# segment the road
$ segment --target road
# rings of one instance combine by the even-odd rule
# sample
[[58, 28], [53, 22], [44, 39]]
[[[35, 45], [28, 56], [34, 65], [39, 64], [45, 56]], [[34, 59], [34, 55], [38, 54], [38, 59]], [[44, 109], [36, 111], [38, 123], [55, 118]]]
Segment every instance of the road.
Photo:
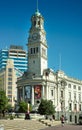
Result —
[[59, 126], [50, 127], [43, 129], [40, 130], [82, 130], [82, 125], [63, 125], [65, 126], [57, 125]]

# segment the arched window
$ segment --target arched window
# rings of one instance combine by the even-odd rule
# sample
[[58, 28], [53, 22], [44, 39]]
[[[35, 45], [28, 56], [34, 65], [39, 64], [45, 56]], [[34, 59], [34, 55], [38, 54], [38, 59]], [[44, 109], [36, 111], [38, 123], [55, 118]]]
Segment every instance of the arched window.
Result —
[[40, 21], [38, 21], [38, 25], [40, 26]]
[[36, 26], [36, 21], [34, 21], [34, 26]]

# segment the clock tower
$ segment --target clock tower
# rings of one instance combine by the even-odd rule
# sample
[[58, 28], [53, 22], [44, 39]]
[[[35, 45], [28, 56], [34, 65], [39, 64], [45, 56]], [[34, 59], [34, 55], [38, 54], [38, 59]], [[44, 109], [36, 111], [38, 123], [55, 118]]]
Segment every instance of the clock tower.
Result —
[[43, 75], [44, 68], [45, 69], [47, 69], [47, 47], [48, 49], [47, 44], [46, 37], [46, 33], [44, 29], [44, 19], [40, 12], [38, 10], [38, 8], [34, 15], [32, 15], [31, 20], [31, 27], [29, 31], [28, 44], [27, 43], [28, 49], [28, 71], [34, 75], [38, 76]]

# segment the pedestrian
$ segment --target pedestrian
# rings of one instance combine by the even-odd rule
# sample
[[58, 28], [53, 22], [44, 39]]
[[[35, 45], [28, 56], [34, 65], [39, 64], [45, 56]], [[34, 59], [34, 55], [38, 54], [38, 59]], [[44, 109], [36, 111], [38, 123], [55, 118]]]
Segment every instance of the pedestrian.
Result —
[[64, 120], [65, 122], [64, 115], [62, 115], [60, 119], [61, 121], [62, 126], [64, 126]]
[[27, 111], [25, 114], [25, 120], [30, 120], [30, 115]]
[[52, 115], [52, 119], [55, 120], [55, 115]]

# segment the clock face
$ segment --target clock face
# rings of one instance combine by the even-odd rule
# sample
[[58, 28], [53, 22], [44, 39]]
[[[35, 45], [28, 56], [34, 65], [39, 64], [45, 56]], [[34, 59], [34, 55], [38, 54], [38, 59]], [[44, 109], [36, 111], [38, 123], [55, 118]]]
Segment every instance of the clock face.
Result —
[[38, 38], [38, 34], [36, 33], [35, 32], [32, 36], [32, 39], [35, 40]]

